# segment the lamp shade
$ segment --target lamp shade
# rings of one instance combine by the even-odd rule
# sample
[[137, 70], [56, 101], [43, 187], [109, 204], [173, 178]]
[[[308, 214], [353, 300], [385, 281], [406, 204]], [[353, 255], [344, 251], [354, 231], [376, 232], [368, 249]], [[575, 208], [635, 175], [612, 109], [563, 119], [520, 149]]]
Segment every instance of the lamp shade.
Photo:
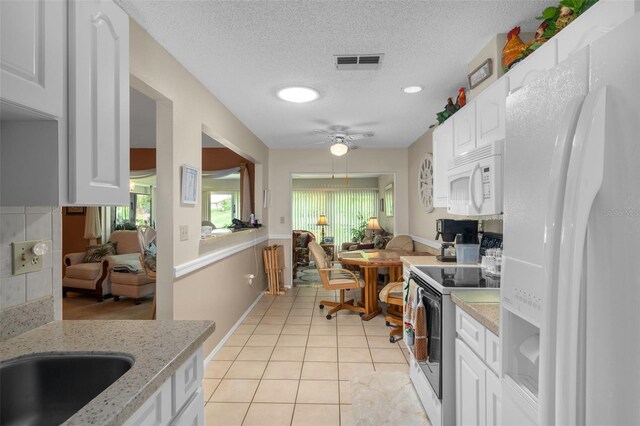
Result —
[[337, 156], [341, 156], [347, 153], [348, 149], [348, 146], [343, 142], [336, 142], [330, 147], [330, 151], [333, 155]]
[[318, 219], [317, 224], [319, 226], [323, 226], [328, 225], [328, 221], [326, 215], [320, 215]]
[[370, 217], [367, 223], [366, 228], [366, 229], [371, 230], [380, 230], [382, 229], [380, 225], [379, 224], [377, 217]]

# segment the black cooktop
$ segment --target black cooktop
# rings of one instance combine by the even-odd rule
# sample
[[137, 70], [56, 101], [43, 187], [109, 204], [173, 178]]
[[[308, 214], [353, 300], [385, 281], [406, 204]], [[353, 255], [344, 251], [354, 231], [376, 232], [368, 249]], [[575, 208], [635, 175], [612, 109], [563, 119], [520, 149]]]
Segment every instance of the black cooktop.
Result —
[[449, 267], [435, 266], [418, 266], [417, 269], [429, 278], [444, 287], [461, 288], [500, 288], [500, 278], [491, 276], [485, 273], [483, 269], [479, 267], [457, 267], [453, 266]]

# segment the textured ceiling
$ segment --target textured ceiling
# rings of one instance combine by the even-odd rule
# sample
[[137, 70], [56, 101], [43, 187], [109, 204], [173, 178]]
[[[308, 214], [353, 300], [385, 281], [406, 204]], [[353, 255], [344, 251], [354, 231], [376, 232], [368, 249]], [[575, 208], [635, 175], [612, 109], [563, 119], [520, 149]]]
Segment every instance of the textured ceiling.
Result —
[[[407, 147], [423, 134], [435, 120], [435, 113], [443, 108], [447, 97], [456, 95], [458, 87], [466, 84], [467, 62], [496, 34], [506, 32], [518, 24], [525, 31], [532, 31], [538, 25], [534, 18], [550, 2], [538, 0], [470, 1], [217, 1], [150, 1], [116, 0], [122, 8], [188, 69], [249, 128], [271, 148], [316, 147], [327, 138], [312, 131], [335, 125], [347, 126], [350, 132], [374, 131], [375, 137], [356, 142], [361, 147]], [[362, 54], [385, 53], [382, 65], [378, 71], [336, 71], [332, 61], [333, 54]], [[290, 104], [275, 97], [276, 90], [289, 85], [307, 85], [319, 90], [322, 98], [309, 104]], [[422, 85], [426, 89], [416, 95], [402, 94], [401, 88], [408, 85]]]

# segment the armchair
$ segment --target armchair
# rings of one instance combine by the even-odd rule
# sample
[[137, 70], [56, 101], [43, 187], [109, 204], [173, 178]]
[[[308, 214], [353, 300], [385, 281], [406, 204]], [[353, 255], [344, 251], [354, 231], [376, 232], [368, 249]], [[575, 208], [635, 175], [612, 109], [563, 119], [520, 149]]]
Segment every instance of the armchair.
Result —
[[[111, 294], [111, 283], [109, 279], [109, 273], [115, 261], [112, 256], [104, 256], [98, 259], [90, 259], [85, 262], [86, 252], [70, 253], [63, 258], [67, 269], [63, 280], [63, 298], [70, 291], [95, 294], [97, 301], [102, 302], [105, 296]], [[115, 231], [110, 237], [109, 242], [114, 243], [116, 255], [123, 255], [127, 258], [137, 259], [139, 252], [139, 247], [137, 231]], [[108, 257], [110, 261], [105, 261]]]
[[310, 262], [309, 251], [309, 243], [316, 240], [316, 238], [314, 234], [308, 231], [302, 230], [294, 230], [292, 234], [292, 258], [293, 278], [297, 278], [297, 271], [300, 266], [308, 266]]

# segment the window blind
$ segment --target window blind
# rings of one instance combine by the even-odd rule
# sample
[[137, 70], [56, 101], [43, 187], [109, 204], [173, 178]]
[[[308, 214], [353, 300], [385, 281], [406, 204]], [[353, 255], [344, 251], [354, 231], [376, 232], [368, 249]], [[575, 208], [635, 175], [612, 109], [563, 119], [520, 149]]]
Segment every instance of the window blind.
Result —
[[296, 230], [306, 230], [314, 233], [319, 241], [321, 234], [321, 227], [316, 225], [319, 215], [326, 213], [329, 225], [325, 227], [325, 236], [334, 236], [334, 243], [338, 250], [343, 242], [351, 241], [351, 234], [350, 230], [358, 225], [358, 214], [365, 220], [372, 216], [377, 216], [378, 206], [378, 189], [356, 189], [342, 190], [320, 189], [293, 190], [292, 226]]

